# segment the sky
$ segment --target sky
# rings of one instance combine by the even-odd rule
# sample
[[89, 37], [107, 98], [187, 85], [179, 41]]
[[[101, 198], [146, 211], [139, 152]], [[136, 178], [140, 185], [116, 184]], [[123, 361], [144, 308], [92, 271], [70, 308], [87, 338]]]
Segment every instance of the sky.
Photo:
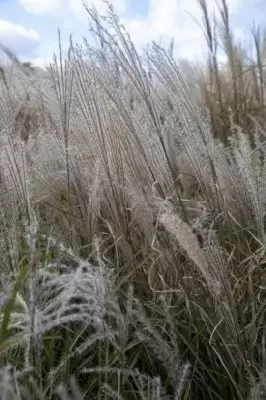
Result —
[[[83, 35], [90, 39], [90, 34], [88, 27], [88, 19], [81, 0], [0, 0], [0, 42], [11, 49], [23, 61], [30, 61], [37, 65], [42, 65], [50, 61], [54, 52], [58, 53], [58, 40], [57, 31], [60, 27], [63, 45], [67, 46], [69, 35], [73, 34], [74, 40], [80, 42]], [[204, 51], [204, 43], [203, 34], [199, 24], [201, 23], [201, 16], [198, 5], [198, 0], [111, 0], [113, 6], [137, 47], [139, 49], [154, 40], [164, 45], [169, 43], [174, 37], [176, 54], [180, 57], [191, 59], [201, 58]], [[227, 0], [230, 12], [232, 25], [237, 38], [241, 39], [245, 38], [254, 21], [262, 26], [266, 16], [265, 0]], [[106, 5], [103, 0], [87, 0], [86, 2], [89, 7], [93, 4], [100, 13], [106, 13]], [[211, 12], [216, 9], [217, 0], [206, 0]]]

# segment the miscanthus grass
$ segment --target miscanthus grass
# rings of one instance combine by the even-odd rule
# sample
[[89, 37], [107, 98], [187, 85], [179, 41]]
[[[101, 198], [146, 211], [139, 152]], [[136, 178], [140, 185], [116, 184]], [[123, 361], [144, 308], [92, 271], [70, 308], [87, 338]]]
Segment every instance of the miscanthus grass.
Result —
[[[70, 40], [69, 51], [64, 55], [59, 38], [59, 51], [48, 69], [41, 72], [30, 68], [6, 50], [11, 62], [0, 69], [0, 153], [0, 399], [131, 399], [155, 400], [208, 399], [265, 399], [265, 295], [265, 201], [266, 197], [263, 45], [259, 30], [253, 32], [257, 61], [246, 68], [244, 53], [235, 45], [226, 2], [221, 0], [219, 7], [220, 22], [216, 31], [205, 0], [200, 2], [210, 55], [203, 71], [195, 70], [188, 82], [173, 56], [173, 44], [167, 50], [154, 43], [139, 54], [110, 4], [104, 18], [84, 4], [84, 12], [89, 16], [89, 28], [100, 44], [94, 47], [85, 39], [79, 46]], [[217, 57], [218, 33], [223, 40], [228, 63], [221, 68]]]

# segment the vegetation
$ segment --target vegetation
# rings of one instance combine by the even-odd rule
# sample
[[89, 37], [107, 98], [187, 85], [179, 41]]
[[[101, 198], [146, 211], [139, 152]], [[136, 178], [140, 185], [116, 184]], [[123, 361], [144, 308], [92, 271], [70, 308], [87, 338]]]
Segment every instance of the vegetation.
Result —
[[[1, 267], [0, 324], [0, 399], [6, 399], [141, 399], [149, 400], [222, 399], [253, 400], [266, 398], [265, 362], [266, 352], [265, 312], [266, 308], [265, 205], [266, 200], [264, 63], [265, 41], [258, 29], [253, 31], [257, 59], [246, 64], [248, 54], [234, 41], [225, 0], [220, 1], [220, 20], [212, 21], [205, 0], [200, 0], [210, 54], [207, 71], [197, 71], [192, 81], [185, 83], [171, 52], [154, 44], [140, 57], [111, 6], [105, 19], [87, 8], [92, 33], [99, 38], [99, 46], [93, 49], [85, 39], [82, 47], [71, 43], [67, 57], [63, 57], [61, 49], [46, 74], [36, 74], [11, 54], [13, 69], [1, 69], [0, 138], [0, 263]], [[218, 62], [217, 49], [222, 42], [228, 62], [221, 67]], [[199, 83], [200, 95], [192, 91]]]

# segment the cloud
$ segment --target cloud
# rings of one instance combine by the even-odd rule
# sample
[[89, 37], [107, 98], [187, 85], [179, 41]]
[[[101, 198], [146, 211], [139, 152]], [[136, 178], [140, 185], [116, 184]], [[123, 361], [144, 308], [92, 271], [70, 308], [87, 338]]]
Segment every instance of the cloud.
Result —
[[22, 25], [13, 23], [7, 20], [0, 20], [0, 42], [9, 49], [18, 55], [27, 55], [33, 53], [35, 49], [37, 49], [39, 45], [40, 36], [36, 30], [27, 28]]
[[[113, 5], [137, 47], [139, 49], [154, 40], [165, 46], [169, 45], [171, 39], [174, 38], [175, 44], [176, 55], [188, 58], [201, 58], [203, 54], [205, 42], [203, 33], [199, 25], [202, 14], [199, 8], [198, 0], [111, 0]], [[69, 33], [74, 33], [75, 38], [79, 41], [82, 36], [88, 34], [87, 25], [88, 16], [84, 8], [81, 0], [19, 0], [26, 10], [34, 14], [42, 15], [46, 14], [48, 18], [56, 16], [59, 17], [57, 25], [61, 28], [62, 37], [68, 38]], [[136, 11], [142, 7], [141, 1], [147, 2], [148, 10], [146, 17], [129, 18], [129, 4], [135, 1], [134, 8]], [[243, 8], [244, 0], [227, 0], [231, 13], [238, 14]], [[106, 11], [106, 3], [102, 0], [84, 0], [87, 4], [89, 8], [94, 4], [97, 10], [103, 15]], [[210, 12], [217, 8], [217, 0], [208, 0], [207, 4]], [[51, 53], [56, 50], [55, 46], [50, 46]], [[43, 55], [40, 51], [38, 56], [43, 57]]]
[[[168, 45], [173, 37], [174, 38], [178, 54], [188, 58], [201, 57], [203, 51], [204, 37], [202, 30], [199, 25], [201, 22], [201, 14], [197, 0], [150, 0], [147, 18], [143, 19], [124, 19], [123, 21], [133, 40], [138, 48], [144, 46], [147, 42], [149, 43], [154, 40], [162, 45]], [[239, 2], [244, 0], [228, 0], [229, 8], [230, 12], [235, 12], [238, 8]], [[215, 0], [208, 0], [208, 7], [211, 13], [217, 7]]]
[[28, 12], [32, 14], [42, 15], [45, 14], [59, 10], [64, 7], [64, 1], [62, 0], [42, 0], [44, 1], [38, 0], [20, 0], [20, 3], [24, 9]]
[[[58, 12], [63, 15], [69, 13], [80, 19], [84, 19], [86, 17], [86, 13], [83, 5], [83, 1], [87, 4], [89, 8], [94, 5], [100, 13], [106, 11], [106, 3], [102, 0], [43, 0], [45, 1], [37, 0], [20, 0], [20, 3], [26, 11], [32, 14], [40, 15], [49, 14], [53, 14], [54, 12]], [[119, 13], [124, 11], [126, 7], [127, 0], [112, 0], [112, 4]]]

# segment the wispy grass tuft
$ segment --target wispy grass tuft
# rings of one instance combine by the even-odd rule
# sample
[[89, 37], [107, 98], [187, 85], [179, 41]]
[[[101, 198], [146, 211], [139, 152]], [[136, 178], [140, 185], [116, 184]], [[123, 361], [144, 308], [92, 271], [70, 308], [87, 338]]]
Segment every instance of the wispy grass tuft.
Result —
[[[79, 46], [70, 39], [69, 50], [64, 56], [59, 33], [59, 53], [46, 71], [40, 72], [22, 63], [7, 50], [11, 63], [0, 68], [0, 168], [0, 374], [0, 400], [19, 399], [121, 399], [144, 400], [223, 399], [252, 400], [265, 398], [265, 244], [265, 206], [266, 202], [265, 143], [264, 33], [255, 26], [251, 32], [254, 43], [253, 59], [235, 39], [226, 0], [220, 0], [215, 17], [210, 14], [207, 1], [199, 0], [209, 57], [204, 68], [191, 74], [187, 83], [173, 55], [173, 41], [167, 50], [154, 43], [140, 55], [110, 4], [104, 17], [84, 4], [90, 25], [90, 33], [98, 37], [99, 45], [94, 47], [85, 38]], [[218, 61], [222, 50], [226, 61], [222, 64]]]

